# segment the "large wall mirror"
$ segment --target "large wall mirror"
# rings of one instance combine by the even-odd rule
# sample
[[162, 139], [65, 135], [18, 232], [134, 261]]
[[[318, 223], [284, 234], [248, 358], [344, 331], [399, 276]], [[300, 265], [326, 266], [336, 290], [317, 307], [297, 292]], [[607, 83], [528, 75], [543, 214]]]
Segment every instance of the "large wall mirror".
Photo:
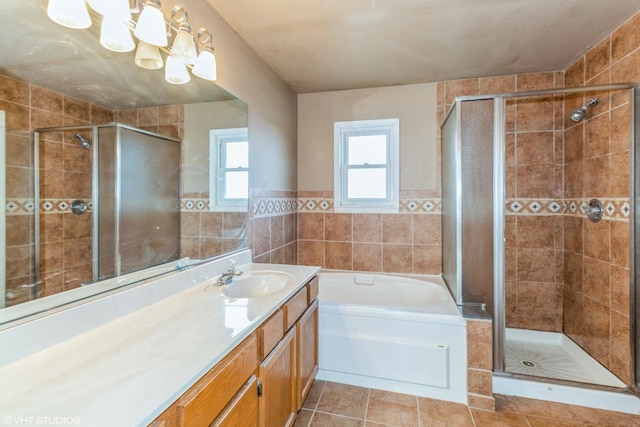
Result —
[[[100, 15], [92, 14], [93, 25], [87, 30], [73, 30], [57, 25], [46, 16], [47, 0], [4, 0], [0, 26], [0, 117], [5, 119], [0, 125], [0, 197], [6, 208], [0, 216], [0, 267], [0, 325], [104, 292], [182, 266], [186, 257], [194, 261], [205, 260], [247, 247], [248, 141], [248, 105], [213, 83], [193, 76], [188, 84], [175, 85], [165, 82], [163, 70], [145, 70], [134, 65], [135, 52], [117, 53], [104, 49], [99, 42]], [[145, 222], [164, 232], [174, 221], [176, 232], [170, 231], [163, 240], [149, 241], [138, 252], [142, 261], [132, 266], [127, 244], [114, 251], [118, 227], [108, 221], [98, 221], [98, 209], [108, 205], [105, 194], [131, 205], [117, 213], [120, 222], [139, 229]], [[178, 192], [169, 194], [161, 201], [140, 198], [172, 183], [177, 184]], [[123, 153], [120, 166], [109, 170], [97, 159]], [[159, 209], [162, 222], [149, 220]], [[164, 247], [168, 240], [175, 240], [175, 249]], [[163, 158], [177, 155], [176, 164]], [[98, 266], [109, 257], [108, 268]], [[101, 189], [115, 185], [118, 191]]]

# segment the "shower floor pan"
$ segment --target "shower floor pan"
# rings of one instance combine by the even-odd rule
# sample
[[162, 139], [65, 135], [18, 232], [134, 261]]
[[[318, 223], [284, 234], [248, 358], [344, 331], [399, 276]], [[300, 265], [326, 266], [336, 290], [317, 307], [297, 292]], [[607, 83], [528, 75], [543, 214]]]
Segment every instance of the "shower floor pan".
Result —
[[[506, 375], [493, 374], [493, 389], [494, 393], [603, 409], [640, 415], [640, 399], [624, 389], [625, 384], [601, 365], [563, 334], [506, 328], [505, 359]], [[548, 378], [573, 381], [573, 384], [563, 384], [544, 380]], [[529, 375], [529, 377], [521, 377], [509, 376], [509, 373]], [[576, 382], [586, 383], [584, 387], [578, 386]], [[538, 380], [528, 379], [538, 376]], [[608, 386], [602, 388], [597, 386]]]
[[579, 382], [614, 387], [627, 387], [624, 383], [567, 337], [560, 333], [524, 330], [511, 328], [507, 328], [505, 344], [505, 372]]

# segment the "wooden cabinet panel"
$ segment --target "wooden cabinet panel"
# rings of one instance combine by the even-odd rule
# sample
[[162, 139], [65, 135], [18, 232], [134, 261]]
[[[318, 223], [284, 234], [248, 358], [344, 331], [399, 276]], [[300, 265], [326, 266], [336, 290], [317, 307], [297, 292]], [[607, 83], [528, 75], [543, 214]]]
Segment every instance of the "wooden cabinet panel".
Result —
[[296, 364], [295, 360], [296, 350], [296, 328], [295, 325], [259, 367], [259, 377], [262, 383], [262, 394], [259, 405], [260, 411], [259, 415], [260, 427], [284, 427], [293, 425], [297, 411], [296, 376]]
[[257, 340], [254, 333], [208, 373], [178, 401], [176, 410], [178, 426], [194, 427], [201, 426], [209, 426], [257, 368], [258, 363], [257, 350]]
[[317, 298], [319, 291], [319, 280], [317, 276], [314, 277], [314, 278], [309, 281], [307, 285], [309, 289], [308, 302], [308, 304], [310, 304]]
[[277, 312], [258, 329], [259, 355], [259, 360], [263, 360], [273, 349], [284, 336], [284, 314], [281, 309]]
[[312, 385], [318, 370], [318, 302], [316, 300], [299, 320], [296, 325], [297, 335], [296, 339], [297, 347], [297, 410], [300, 410], [305, 399]]
[[258, 402], [257, 376], [253, 375], [224, 410], [220, 416], [212, 423], [211, 427], [258, 427]]
[[285, 314], [285, 329], [288, 330], [293, 326], [299, 317], [303, 314], [306, 309], [308, 305], [308, 289], [305, 285], [297, 294], [287, 301], [283, 307], [283, 310]]

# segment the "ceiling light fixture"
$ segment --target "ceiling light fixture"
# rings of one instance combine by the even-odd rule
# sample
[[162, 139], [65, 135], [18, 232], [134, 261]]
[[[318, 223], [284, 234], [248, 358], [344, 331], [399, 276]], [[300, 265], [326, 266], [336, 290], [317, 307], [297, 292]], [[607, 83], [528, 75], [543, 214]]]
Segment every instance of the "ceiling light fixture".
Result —
[[84, 0], [49, 0], [47, 11], [47, 15], [55, 22], [63, 26], [74, 29], [85, 29], [91, 26], [91, 20]]
[[[162, 11], [161, 0], [85, 0], [91, 8], [102, 16], [100, 42], [103, 47], [116, 52], [128, 52], [136, 49], [135, 64], [145, 69], [156, 70], [162, 68], [165, 64], [161, 51], [169, 55], [166, 61], [165, 80], [173, 84], [185, 84], [191, 80], [188, 68], [192, 68], [192, 74], [206, 80], [215, 81], [217, 77], [217, 68], [211, 34], [207, 28], [200, 28], [196, 40], [187, 19], [187, 10], [181, 3], [173, 7], [170, 21], [165, 20]], [[91, 19], [84, 0], [49, 0], [47, 14], [56, 23], [73, 29], [83, 29], [91, 26]], [[137, 46], [132, 36], [132, 32], [138, 40]], [[167, 47], [172, 38], [171, 49]], [[136, 20], [132, 15], [139, 15]]]
[[203, 79], [213, 81], [217, 80], [217, 69], [216, 60], [214, 52], [214, 48], [212, 42], [212, 37], [208, 29], [204, 28], [201, 28], [198, 33], [198, 41], [201, 45], [200, 49], [200, 53], [192, 70], [193, 74]]
[[157, 46], [151, 45], [143, 41], [139, 41], [137, 47], [135, 57], [135, 64], [142, 68], [152, 70], [156, 70], [161, 69], [164, 65], [163, 59]]
[[159, 47], [164, 47], [168, 45], [166, 25], [161, 9], [161, 0], [147, 0], [137, 22], [134, 32], [134, 34], [138, 39]]

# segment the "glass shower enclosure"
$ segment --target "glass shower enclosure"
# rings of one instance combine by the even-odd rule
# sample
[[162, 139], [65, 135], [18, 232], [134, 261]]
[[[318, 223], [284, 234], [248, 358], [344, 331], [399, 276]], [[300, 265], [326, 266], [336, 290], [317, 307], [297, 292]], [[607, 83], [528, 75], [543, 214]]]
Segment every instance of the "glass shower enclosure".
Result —
[[[609, 389], [622, 389], [635, 386], [635, 291], [634, 247], [631, 241], [634, 234], [634, 180], [628, 171], [635, 170], [637, 113], [636, 104], [637, 90], [633, 84], [618, 84], [594, 87], [557, 89], [456, 98], [442, 125], [442, 207], [443, 277], [462, 312], [477, 312], [479, 307], [494, 320], [494, 374], [534, 381], [547, 381]], [[595, 97], [601, 97], [600, 107], [591, 107], [577, 122], [568, 112]], [[601, 199], [604, 219], [597, 224], [588, 219], [591, 199]], [[559, 351], [551, 341], [561, 342]]]
[[35, 145], [36, 183], [36, 297], [44, 296], [139, 270], [178, 259], [180, 236], [179, 210], [180, 142], [174, 139], [118, 123], [104, 125], [67, 127], [40, 129], [34, 132]]

